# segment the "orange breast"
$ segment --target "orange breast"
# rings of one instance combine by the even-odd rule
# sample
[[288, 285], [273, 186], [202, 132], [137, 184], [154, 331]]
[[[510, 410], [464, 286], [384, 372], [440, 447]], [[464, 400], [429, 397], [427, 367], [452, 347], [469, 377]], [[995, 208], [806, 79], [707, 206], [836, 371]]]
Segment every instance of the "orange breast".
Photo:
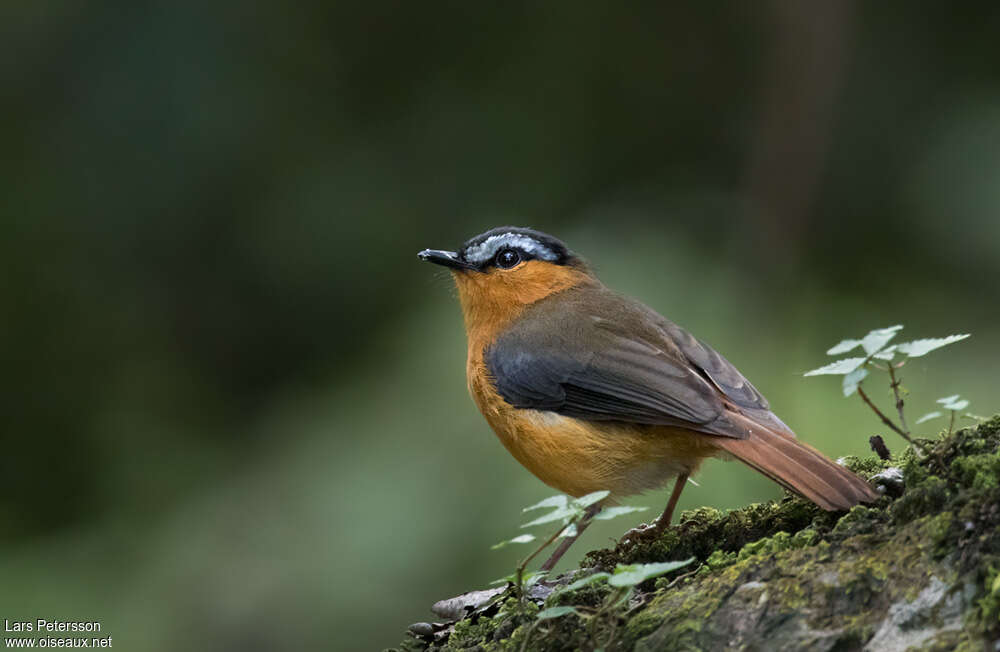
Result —
[[507, 450], [524, 466], [546, 484], [570, 495], [579, 496], [598, 490], [610, 490], [613, 497], [626, 496], [661, 486], [669, 479], [683, 472], [690, 473], [696, 470], [703, 459], [719, 452], [711, 443], [711, 437], [676, 428], [624, 424], [615, 422], [590, 422], [541, 411], [514, 408], [495, 392], [482, 359], [482, 352], [470, 349], [467, 372], [470, 393], [480, 410]]

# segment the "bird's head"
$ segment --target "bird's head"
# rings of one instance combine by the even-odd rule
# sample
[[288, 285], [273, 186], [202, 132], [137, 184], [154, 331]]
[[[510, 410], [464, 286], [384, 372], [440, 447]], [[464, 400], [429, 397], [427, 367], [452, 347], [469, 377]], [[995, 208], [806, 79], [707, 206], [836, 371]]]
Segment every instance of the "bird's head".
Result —
[[471, 321], [492, 320], [503, 322], [515, 315], [526, 306], [561, 290], [593, 280], [583, 260], [571, 251], [557, 238], [532, 229], [517, 227], [498, 227], [485, 232], [469, 240], [456, 251], [426, 249], [418, 253], [419, 259], [449, 268], [455, 280], [467, 323]]

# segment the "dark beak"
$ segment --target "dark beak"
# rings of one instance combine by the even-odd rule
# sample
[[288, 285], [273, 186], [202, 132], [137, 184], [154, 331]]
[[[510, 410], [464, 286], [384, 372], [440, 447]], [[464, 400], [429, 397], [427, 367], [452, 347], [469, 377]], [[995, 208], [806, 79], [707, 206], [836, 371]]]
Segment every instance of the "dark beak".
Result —
[[433, 263], [455, 269], [472, 269], [473, 266], [460, 259], [458, 253], [440, 250], [425, 249], [417, 254], [421, 260]]

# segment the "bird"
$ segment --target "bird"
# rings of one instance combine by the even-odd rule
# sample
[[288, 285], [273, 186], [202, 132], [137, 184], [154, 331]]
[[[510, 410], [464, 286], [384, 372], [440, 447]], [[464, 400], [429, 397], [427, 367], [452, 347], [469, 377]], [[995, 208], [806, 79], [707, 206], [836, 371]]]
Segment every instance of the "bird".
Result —
[[455, 282], [467, 337], [466, 380], [472, 399], [507, 451], [545, 484], [574, 497], [608, 490], [607, 498], [588, 507], [577, 524], [575, 536], [567, 536], [540, 569], [551, 570], [604, 504], [675, 482], [667, 506], [652, 527], [658, 533], [668, 526], [685, 484], [707, 458], [735, 459], [828, 511], [846, 510], [879, 497], [868, 483], [801, 440], [770, 408], [769, 403], [735, 366], [707, 344], [641, 302], [611, 290], [598, 279], [587, 262], [557, 238], [531, 228], [500, 226], [471, 238], [456, 251], [428, 249], [418, 252], [419, 259], [448, 268]]

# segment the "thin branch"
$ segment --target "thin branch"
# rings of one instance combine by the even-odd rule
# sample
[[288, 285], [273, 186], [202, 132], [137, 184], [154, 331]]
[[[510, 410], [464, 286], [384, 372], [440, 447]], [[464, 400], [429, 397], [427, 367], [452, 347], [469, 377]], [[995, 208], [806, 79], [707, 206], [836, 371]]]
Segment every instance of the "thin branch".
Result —
[[910, 441], [907, 433], [902, 430], [883, 413], [870, 399], [859, 383], [857, 390], [859, 395], [863, 400], [876, 414], [883, 422], [888, 427], [901, 436]]
[[922, 445], [912, 439], [907, 432], [904, 431], [893, 422], [875, 405], [864, 391], [859, 383], [857, 390], [859, 395], [863, 400], [876, 414], [883, 422], [887, 426], [902, 437], [911, 444], [921, 449], [924, 453], [928, 453], [927, 449]]
[[910, 431], [906, 424], [904, 413], [904, 402], [899, 390], [902, 381], [896, 377], [895, 370], [895, 365], [890, 361], [887, 366], [891, 381], [890, 385], [893, 391], [896, 400], [895, 404], [898, 412], [902, 428], [908, 435]]
[[516, 585], [519, 594], [523, 599], [523, 573], [529, 563], [533, 559], [543, 550], [553, 543], [569, 524], [564, 524], [558, 529], [544, 542], [533, 552], [529, 555], [517, 566], [515, 575]]
[[883, 460], [887, 460], [891, 459], [891, 453], [888, 448], [887, 448], [883, 439], [880, 435], [874, 435], [869, 438], [870, 448]]
[[700, 565], [692, 570], [678, 576], [673, 579], [663, 590], [665, 591], [670, 589], [674, 587], [679, 581], [688, 577], [694, 574], [699, 570], [701, 566]]
[[525, 633], [523, 642], [520, 648], [520, 652], [526, 652], [529, 639], [536, 628], [542, 621], [540, 620], [535, 620], [528, 628]]

